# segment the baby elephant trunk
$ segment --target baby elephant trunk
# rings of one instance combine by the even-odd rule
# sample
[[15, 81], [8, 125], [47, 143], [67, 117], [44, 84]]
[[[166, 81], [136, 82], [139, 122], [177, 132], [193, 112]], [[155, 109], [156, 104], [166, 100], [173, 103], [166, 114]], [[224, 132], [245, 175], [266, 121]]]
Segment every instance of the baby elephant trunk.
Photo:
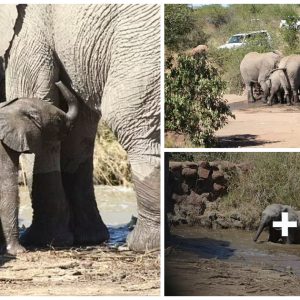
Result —
[[67, 124], [68, 127], [72, 127], [76, 118], [77, 118], [78, 114], [78, 101], [75, 95], [60, 81], [55, 83], [56, 85], [60, 90], [62, 94], [66, 100], [68, 105], [68, 112], [66, 113], [66, 117], [68, 121]]
[[253, 240], [255, 243], [257, 241], [260, 235], [265, 227], [265, 225], [262, 221], [261, 223]]

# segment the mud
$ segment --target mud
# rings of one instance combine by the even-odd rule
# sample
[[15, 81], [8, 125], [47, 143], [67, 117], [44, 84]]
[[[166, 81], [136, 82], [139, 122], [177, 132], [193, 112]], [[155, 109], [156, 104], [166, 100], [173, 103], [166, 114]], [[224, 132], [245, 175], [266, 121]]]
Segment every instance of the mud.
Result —
[[172, 229], [172, 237], [166, 252], [166, 268], [165, 272], [166, 284], [166, 295], [223, 295], [227, 296], [236, 295], [300, 295], [299, 281], [300, 277], [300, 245], [292, 245], [278, 244], [267, 242], [267, 234], [261, 235], [259, 244], [252, 242], [254, 232], [238, 230], [212, 230], [183, 226]]
[[[128, 250], [124, 245], [129, 229], [125, 224], [131, 220], [131, 216], [136, 214], [136, 203], [135, 194], [132, 189], [117, 187], [104, 187], [96, 186], [95, 190], [98, 206], [105, 222], [109, 224], [110, 240], [104, 245], [93, 247], [88, 247], [61, 249], [56, 248], [40, 249], [31, 249], [26, 253], [18, 255], [17, 258], [8, 255], [0, 256], [0, 295], [83, 295], [160, 295], [160, 256], [159, 251], [136, 253]], [[30, 225], [32, 217], [31, 205], [26, 188], [20, 187], [20, 224], [23, 228]]]

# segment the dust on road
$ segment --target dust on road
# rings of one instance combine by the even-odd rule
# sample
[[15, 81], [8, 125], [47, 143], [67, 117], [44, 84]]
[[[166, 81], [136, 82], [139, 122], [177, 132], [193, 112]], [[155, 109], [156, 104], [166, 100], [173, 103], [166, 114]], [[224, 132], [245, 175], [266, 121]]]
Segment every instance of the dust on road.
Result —
[[268, 106], [259, 101], [253, 104], [247, 104], [246, 96], [242, 96], [231, 94], [229, 94], [224, 96], [236, 118], [232, 120], [230, 117], [228, 124], [216, 132], [216, 135], [220, 143], [218, 147], [253, 147], [282, 148], [286, 147], [289, 148], [300, 147], [300, 106], [296, 105], [288, 106], [284, 104], [277, 104], [272, 106]]

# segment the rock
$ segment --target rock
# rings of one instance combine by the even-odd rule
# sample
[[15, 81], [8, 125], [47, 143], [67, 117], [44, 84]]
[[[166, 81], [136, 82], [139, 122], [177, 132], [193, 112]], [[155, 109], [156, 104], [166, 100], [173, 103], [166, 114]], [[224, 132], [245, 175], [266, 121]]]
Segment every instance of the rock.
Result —
[[182, 168], [182, 164], [181, 162], [177, 162], [171, 161], [169, 163], [169, 168], [171, 171], [175, 171], [180, 170], [180, 172]]
[[190, 190], [188, 184], [184, 183], [182, 183], [181, 186], [181, 188], [184, 194], [188, 194]]
[[186, 167], [182, 169], [182, 176], [186, 177], [190, 177], [195, 178], [197, 177], [197, 169], [194, 169]]
[[226, 179], [224, 177], [224, 172], [222, 171], [213, 171], [212, 176], [212, 180], [216, 183], [223, 185], [226, 183]]
[[219, 194], [217, 195], [221, 195], [225, 193], [226, 191], [226, 187], [217, 183], [214, 183], [213, 186], [214, 193]]
[[206, 161], [199, 161], [198, 164], [199, 168], [210, 169], [210, 163]]
[[226, 218], [222, 217], [220, 219], [219, 217], [216, 221], [220, 226], [221, 228], [226, 229], [230, 227], [230, 224]]
[[192, 162], [187, 161], [183, 163], [183, 167], [185, 168], [198, 169], [198, 164], [193, 162]]
[[203, 168], [204, 167], [199, 167], [198, 172], [198, 176], [202, 179], [208, 179], [211, 172], [211, 170]]
[[173, 193], [171, 199], [177, 204], [179, 204], [185, 201], [187, 197], [187, 195], [179, 195], [175, 193]]

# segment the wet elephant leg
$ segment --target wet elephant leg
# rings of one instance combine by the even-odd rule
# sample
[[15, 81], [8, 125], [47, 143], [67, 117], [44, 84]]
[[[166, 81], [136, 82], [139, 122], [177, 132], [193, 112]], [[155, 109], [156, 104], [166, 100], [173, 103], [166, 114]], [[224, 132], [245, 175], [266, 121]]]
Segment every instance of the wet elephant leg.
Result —
[[102, 220], [97, 207], [94, 190], [93, 181], [93, 161], [94, 143], [97, 130], [97, 126], [99, 121], [99, 115], [84, 105], [82, 105], [78, 119], [72, 131], [66, 140], [62, 143], [62, 156], [61, 161], [63, 184], [67, 199], [70, 205], [71, 213], [70, 227], [74, 235], [74, 243], [82, 245], [85, 244], [99, 244], [109, 239], [108, 230]]
[[44, 246], [48, 245], [57, 246], [69, 246], [73, 244], [73, 235], [70, 230], [69, 225], [69, 221], [70, 215], [69, 206], [66, 200], [62, 182], [60, 167], [60, 142], [55, 145], [44, 145], [42, 151], [36, 154], [33, 172], [32, 196], [33, 220], [31, 225], [22, 236], [21, 240], [23, 244], [27, 245]]
[[1, 168], [0, 177], [0, 208], [1, 228], [4, 235], [4, 240], [1, 241], [5, 243], [7, 252], [14, 255], [20, 252], [24, 252], [25, 250], [19, 243], [18, 220], [18, 209], [19, 205], [18, 188], [18, 167], [19, 153], [13, 151], [4, 145], [0, 141], [0, 164]]

